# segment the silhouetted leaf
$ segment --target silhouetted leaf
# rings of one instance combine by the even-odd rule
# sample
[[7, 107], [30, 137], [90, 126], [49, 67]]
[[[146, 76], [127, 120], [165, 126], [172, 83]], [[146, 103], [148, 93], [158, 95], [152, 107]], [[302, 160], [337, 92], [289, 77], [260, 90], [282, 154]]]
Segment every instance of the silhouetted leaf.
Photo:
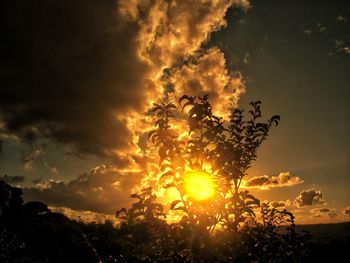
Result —
[[168, 183], [170, 184], [166, 184], [165, 186], [162, 187], [166, 189], [173, 187], [175, 187], [177, 186], [173, 183]]
[[171, 203], [170, 208], [172, 211], [176, 206], [177, 204], [181, 203], [181, 200], [175, 200]]

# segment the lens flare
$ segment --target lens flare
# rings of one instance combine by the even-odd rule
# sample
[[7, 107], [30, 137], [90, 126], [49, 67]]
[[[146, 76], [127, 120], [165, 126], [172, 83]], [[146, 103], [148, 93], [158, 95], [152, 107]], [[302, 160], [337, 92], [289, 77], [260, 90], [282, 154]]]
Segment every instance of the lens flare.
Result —
[[203, 201], [210, 198], [211, 197], [215, 194], [215, 183], [211, 175], [207, 173], [202, 171], [198, 172], [199, 171], [195, 171], [193, 172], [188, 172], [185, 177], [184, 180], [184, 187], [186, 192], [190, 197], [191, 198], [198, 201]]

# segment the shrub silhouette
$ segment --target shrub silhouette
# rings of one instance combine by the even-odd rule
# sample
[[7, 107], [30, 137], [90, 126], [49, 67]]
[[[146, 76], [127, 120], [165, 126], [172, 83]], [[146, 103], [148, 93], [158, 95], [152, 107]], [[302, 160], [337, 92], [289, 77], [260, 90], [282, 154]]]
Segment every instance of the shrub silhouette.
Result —
[[[254, 217], [254, 206], [259, 206], [259, 201], [247, 191], [239, 192], [239, 188], [248, 168], [257, 157], [256, 153], [262, 142], [267, 138], [269, 130], [273, 124], [278, 125], [280, 117], [276, 115], [271, 117], [267, 122], [258, 122], [262, 116], [261, 112], [260, 101], [249, 103], [253, 107], [249, 112], [250, 119], [244, 121], [243, 110], [234, 108], [230, 109], [230, 115], [228, 123], [221, 117], [214, 115], [212, 107], [208, 100], [208, 96], [200, 97], [193, 97], [185, 95], [178, 100], [183, 110], [188, 110], [188, 138], [179, 138], [170, 122], [175, 118], [177, 107], [172, 103], [155, 104], [151, 112], [155, 114], [155, 129], [149, 133], [149, 138], [158, 150], [160, 171], [163, 172], [159, 179], [159, 183], [167, 182], [161, 186], [166, 189], [173, 187], [179, 192], [180, 199], [172, 202], [170, 209], [183, 211], [185, 216], [182, 220], [188, 219], [191, 225], [201, 226], [201, 232], [206, 231], [212, 233], [218, 224], [233, 231], [237, 231], [241, 223], [245, 222], [247, 216]], [[212, 200], [210, 209], [198, 209], [202, 204], [196, 203], [184, 192], [184, 179], [187, 165], [191, 170], [208, 172], [205, 164], [210, 165], [210, 174], [215, 174], [217, 187], [215, 200]]]
[[21, 189], [13, 187], [0, 180], [0, 254], [1, 262], [61, 262], [65, 261], [69, 262], [73, 261], [98, 262], [98, 257], [78, 225], [70, 220], [62, 214], [51, 212], [47, 205], [40, 202], [30, 202], [23, 204], [22, 193]]

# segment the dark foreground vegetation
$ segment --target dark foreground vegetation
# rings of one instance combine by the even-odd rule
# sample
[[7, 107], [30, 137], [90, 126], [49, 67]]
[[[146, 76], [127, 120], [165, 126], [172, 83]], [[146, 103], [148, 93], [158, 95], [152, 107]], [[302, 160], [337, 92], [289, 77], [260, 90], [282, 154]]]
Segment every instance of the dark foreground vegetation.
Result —
[[[3, 182], [0, 183], [0, 262], [349, 262], [348, 249], [350, 247], [349, 224], [343, 224], [344, 233], [342, 237], [323, 237], [319, 235], [315, 238], [305, 232], [300, 234], [296, 233], [294, 224], [290, 224], [284, 229], [278, 228], [273, 221], [278, 216], [270, 213], [264, 222], [242, 228], [236, 233], [218, 230], [214, 235], [204, 235], [200, 227], [194, 228], [185, 223], [169, 224], [157, 217], [144, 217], [143, 219], [126, 221], [118, 228], [113, 227], [110, 221], [103, 224], [87, 223], [74, 221], [59, 213], [53, 213], [42, 202], [33, 202], [23, 203], [22, 191]], [[312, 229], [324, 229], [324, 226], [313, 226]], [[334, 225], [328, 225], [327, 229], [333, 229]]]
[[[178, 194], [167, 210], [157, 201], [157, 197], [150, 186], [131, 196], [136, 202], [129, 208], [123, 208], [116, 213], [121, 225], [116, 229], [110, 221], [103, 224], [76, 222], [61, 214], [51, 212], [46, 205], [40, 202], [30, 202], [23, 204], [21, 189], [13, 187], [5, 182], [0, 182], [0, 254], [1, 262], [263, 262], [349, 262], [348, 250], [350, 246], [349, 235], [345, 233], [343, 237], [314, 238], [307, 232], [297, 231], [292, 213], [284, 209], [279, 209], [268, 203], [263, 203], [246, 190], [240, 189], [249, 168], [256, 158], [259, 147], [267, 138], [271, 128], [279, 125], [280, 117], [275, 115], [262, 122], [261, 101], [249, 103], [251, 108], [246, 115], [243, 110], [231, 106], [228, 119], [215, 115], [207, 96], [195, 97], [184, 95], [177, 105], [167, 102], [154, 105], [150, 112], [154, 117], [154, 127], [149, 133], [149, 140], [154, 147], [147, 159], [156, 167], [157, 187], [165, 189], [173, 188]], [[186, 122], [188, 136], [180, 136], [179, 122]], [[180, 217], [173, 224], [169, 219], [174, 212]], [[198, 192], [190, 192], [195, 188], [204, 188]], [[196, 178], [196, 183], [189, 183], [191, 178]]]

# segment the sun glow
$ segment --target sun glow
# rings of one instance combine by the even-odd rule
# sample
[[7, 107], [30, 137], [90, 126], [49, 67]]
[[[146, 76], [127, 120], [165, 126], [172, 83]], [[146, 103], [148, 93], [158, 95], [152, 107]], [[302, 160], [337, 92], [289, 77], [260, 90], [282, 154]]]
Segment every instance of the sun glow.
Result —
[[211, 175], [207, 173], [202, 171], [200, 172], [195, 171], [193, 172], [188, 172], [185, 177], [184, 180], [184, 185], [186, 193], [193, 199], [197, 200], [198, 201], [203, 201], [210, 198], [211, 197], [215, 194], [215, 183]]

